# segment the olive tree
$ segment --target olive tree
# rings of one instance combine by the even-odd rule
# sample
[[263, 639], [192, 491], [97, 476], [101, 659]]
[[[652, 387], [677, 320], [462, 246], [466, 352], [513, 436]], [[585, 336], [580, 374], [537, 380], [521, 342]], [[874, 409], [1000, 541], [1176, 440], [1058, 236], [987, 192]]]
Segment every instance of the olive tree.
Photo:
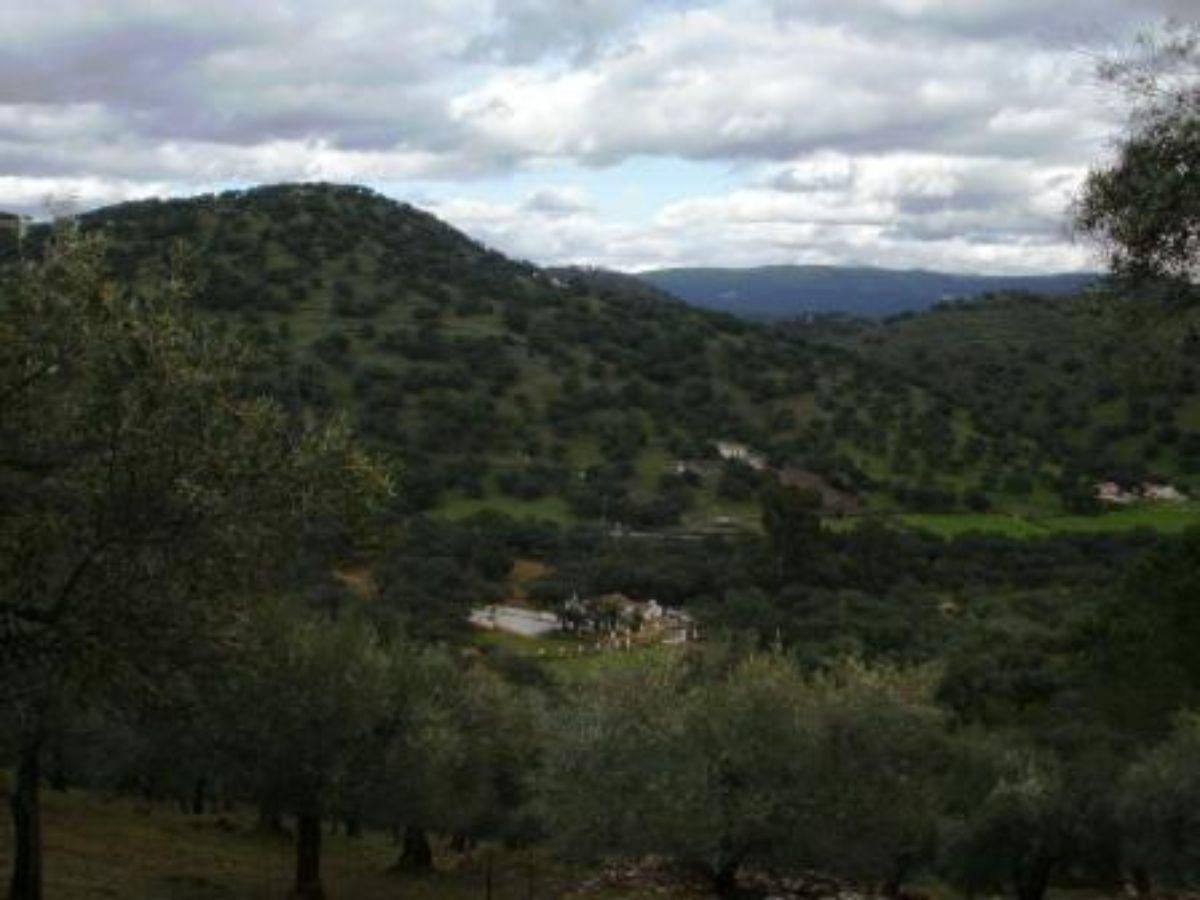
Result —
[[935, 856], [937, 831], [946, 800], [946, 774], [955, 763], [956, 751], [944, 727], [943, 714], [930, 700], [933, 690], [932, 672], [925, 669], [870, 668], [849, 660], [810, 680], [819, 728], [817, 780], [811, 798], [820, 815], [812, 836], [811, 863], [855, 882], [877, 888], [887, 896], [898, 896], [908, 876]]
[[781, 871], [815, 868], [896, 890], [905, 873], [931, 851], [940, 796], [938, 782], [944, 759], [941, 720], [925, 698], [929, 692], [907, 676], [847, 664], [822, 677], [806, 677], [781, 654], [754, 655], [722, 672], [697, 675], [681, 665], [654, 663], [613, 671], [597, 681], [563, 717], [547, 751], [542, 785], [546, 828], [565, 851], [582, 857], [662, 854], [707, 874], [719, 895], [733, 894], [741, 867], [760, 864]]
[[1151, 879], [1173, 888], [1192, 888], [1200, 882], [1200, 730], [1200, 717], [1190, 714], [1181, 717], [1172, 735], [1133, 764], [1122, 781], [1118, 804], [1119, 817], [1124, 825], [1125, 853], [1134, 871], [1140, 892], [1149, 893]]
[[544, 727], [538, 693], [530, 689], [516, 687], [484, 665], [473, 665], [457, 675], [443, 705], [444, 737], [435, 743], [440, 779], [435, 796], [428, 805], [428, 824], [464, 843], [485, 839], [498, 839], [514, 844], [527, 843], [538, 835], [530, 806], [530, 774], [536, 769]]
[[136, 295], [106, 278], [101, 241], [63, 229], [51, 240], [43, 258], [0, 282], [0, 710], [15, 739], [16, 784], [11, 799], [16, 847], [10, 894], [14, 900], [38, 900], [43, 890], [38, 796], [42, 750], [53, 726], [71, 704], [102, 699], [120, 703], [162, 681], [159, 676], [198, 664], [231, 633], [241, 605], [266, 591], [279, 589], [297, 545], [318, 525], [360, 518], [388, 487], [386, 477], [355, 450], [343, 427], [291, 422], [273, 402], [246, 394], [247, 352], [194, 319], [188, 312], [186, 281], [175, 273], [156, 289]]
[[970, 786], [956, 797], [958, 809], [946, 828], [943, 857], [950, 880], [969, 893], [1007, 889], [1016, 900], [1043, 900], [1054, 878], [1070, 870], [1110, 886], [1119, 873], [1119, 821], [1115, 809], [1115, 787], [1120, 775], [1119, 746], [1111, 743], [1111, 734], [1085, 724], [1064, 724], [1061, 733], [1035, 736], [991, 732], [974, 744], [973, 777], [959, 779]]
[[407, 738], [412, 706], [400, 698], [413, 671], [407, 664], [408, 650], [382, 645], [371, 628], [353, 620], [304, 619], [286, 605], [276, 605], [259, 614], [247, 638], [243, 655], [229, 675], [219, 699], [227, 768], [252, 797], [296, 818], [296, 876], [293, 896], [313, 900], [325, 896], [321, 878], [322, 821], [333, 813], [356, 819], [365, 813], [364, 803], [394, 740]]

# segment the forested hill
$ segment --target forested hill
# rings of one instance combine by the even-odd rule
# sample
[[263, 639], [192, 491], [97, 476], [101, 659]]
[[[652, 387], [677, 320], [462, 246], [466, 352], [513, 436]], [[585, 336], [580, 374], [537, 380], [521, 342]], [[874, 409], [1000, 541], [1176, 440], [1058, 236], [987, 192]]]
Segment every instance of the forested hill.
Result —
[[[845, 349], [824, 347], [729, 316], [695, 309], [647, 290], [630, 291], [621, 281], [546, 272], [490, 250], [427, 214], [360, 188], [323, 185], [282, 185], [182, 200], [135, 202], [84, 215], [81, 226], [106, 232], [117, 282], [148, 288], [164, 273], [172, 244], [186, 248], [183, 265], [196, 274], [197, 301], [207, 313], [238, 329], [259, 349], [261, 386], [294, 407], [345, 408], [365, 441], [404, 465], [403, 507], [460, 515], [487, 508], [567, 519], [616, 521], [637, 528], [758, 521], [754, 501], [761, 476], [747, 465], [719, 460], [716, 441], [737, 442], [836, 500], [883, 510], [1008, 503], [1007, 486], [1051, 475], [1030, 443], [1017, 434], [984, 430], [961, 408], [859, 360]], [[25, 242], [34, 253], [40, 232]]]
[[922, 314], [900, 316], [883, 323], [820, 320], [795, 326], [808, 340], [821, 340], [853, 350], [869, 365], [879, 365], [920, 383], [951, 402], [971, 407], [977, 417], [999, 428], [1026, 433], [1070, 471], [1132, 483], [1151, 478], [1193, 487], [1200, 475], [1200, 305], [1115, 288], [1110, 291], [1053, 299], [1021, 294], [942, 304]]
[[641, 272], [637, 277], [696, 306], [759, 319], [788, 319], [811, 313], [833, 312], [860, 316], [881, 317], [907, 311], [918, 311], [950, 298], [970, 298], [996, 292], [1028, 291], [1048, 295], [1073, 293], [1097, 279], [1093, 274], [1065, 274], [1042, 276], [985, 276], [952, 274], [918, 270], [893, 270], [876, 268], [812, 266], [769, 266], [754, 268], [678, 268]]

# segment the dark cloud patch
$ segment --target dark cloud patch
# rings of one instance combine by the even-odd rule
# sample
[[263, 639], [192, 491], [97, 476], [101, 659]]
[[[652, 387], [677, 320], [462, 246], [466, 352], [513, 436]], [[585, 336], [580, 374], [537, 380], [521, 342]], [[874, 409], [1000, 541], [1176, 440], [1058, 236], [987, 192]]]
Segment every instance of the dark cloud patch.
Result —
[[789, 0], [772, 0], [774, 14], [783, 22], [818, 20], [837, 23], [863, 33], [896, 35], [898, 30], [944, 40], [974, 39], [1023, 42], [1064, 47], [1103, 41], [1162, 15], [1182, 14], [1191, 0], [1054, 0], [969, 0], [859, 0], [852, 5], [838, 0], [807, 0], [802, 4]]
[[591, 211], [594, 207], [580, 192], [558, 188], [542, 188], [531, 194], [522, 205], [522, 209], [555, 218], [573, 215], [578, 213]]
[[549, 59], [583, 66], [603, 53], [618, 50], [631, 39], [638, 22], [654, 14], [703, 5], [704, 0], [564, 0], [493, 0], [489, 23], [485, 32], [473, 38], [464, 51], [465, 58], [507, 64], [526, 65]]

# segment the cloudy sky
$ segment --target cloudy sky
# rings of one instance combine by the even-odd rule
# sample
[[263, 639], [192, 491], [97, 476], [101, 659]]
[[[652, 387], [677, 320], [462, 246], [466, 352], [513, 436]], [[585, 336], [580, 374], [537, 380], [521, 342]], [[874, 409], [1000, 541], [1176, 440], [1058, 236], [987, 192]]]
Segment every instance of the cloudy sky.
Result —
[[292, 179], [358, 182], [424, 207], [505, 252], [541, 263], [581, 262], [626, 269], [695, 264], [836, 263], [994, 272], [1071, 270], [1095, 264], [1088, 248], [1071, 243], [1064, 213], [1080, 177], [1107, 153], [1123, 113], [1093, 76], [1091, 59], [1168, 14], [1187, 14], [1194, 0], [237, 0], [0, 0], [0, 207], [38, 214], [66, 198], [82, 209], [142, 195], [178, 195]]

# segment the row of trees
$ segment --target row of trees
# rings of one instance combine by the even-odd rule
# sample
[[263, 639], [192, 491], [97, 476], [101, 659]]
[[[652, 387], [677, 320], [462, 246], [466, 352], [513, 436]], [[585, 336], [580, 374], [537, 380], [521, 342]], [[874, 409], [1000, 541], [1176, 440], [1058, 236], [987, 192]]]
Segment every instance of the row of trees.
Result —
[[[196, 809], [212, 798], [255, 804], [267, 828], [285, 814], [295, 819], [296, 897], [321, 898], [321, 835], [330, 822], [403, 834], [395, 868], [418, 872], [432, 865], [431, 832], [451, 837], [461, 846], [490, 838], [516, 847], [541, 842], [565, 858], [586, 863], [658, 855], [707, 878], [718, 895], [731, 896], [746, 869], [793, 876], [814, 870], [895, 897], [910, 879], [934, 874], [967, 892], [1007, 891], [1020, 900], [1041, 900], [1052, 883], [1067, 879], [1103, 888], [1128, 880], [1143, 890], [1196, 884], [1200, 789], [1194, 758], [1200, 723], [1186, 714], [1167, 729], [1182, 694], [1156, 711], [1153, 736], [1121, 720], [1117, 704], [1101, 719], [1028, 701], [1020, 710], [957, 703], [939, 666], [894, 667], [845, 659], [806, 669], [787, 653], [719, 642], [680, 656], [622, 657], [565, 691], [548, 682], [518, 687], [488, 666], [381, 631], [359, 618], [302, 617], [294, 608], [266, 605], [253, 616], [238, 647], [200, 677], [180, 678], [158, 703], [73, 713], [54, 737], [87, 750], [66, 756], [67, 776], [77, 783], [133, 789], [149, 800], [183, 800]], [[1185, 684], [1155, 677], [1154, 687], [1165, 690]]]
[[1190, 754], [1200, 737], [1196, 718], [1183, 717], [1169, 738], [1129, 764], [1100, 735], [1063, 728], [1041, 735], [967, 728], [934, 702], [932, 671], [871, 668], [850, 662], [808, 677], [778, 653], [745, 657], [717, 673], [673, 665], [649, 665], [611, 672], [591, 696], [570, 708], [553, 727], [543, 775], [546, 822], [563, 850], [590, 860], [606, 855], [662, 854], [709, 876], [718, 895], [732, 894], [739, 869], [752, 866], [783, 874], [815, 869], [894, 897], [915, 873], [935, 871], [965, 892], [1006, 891], [1020, 900], [1042, 900], [1052, 880], [1073, 877], [1099, 887], [1135, 882], [1139, 889], [1194, 884], [1197, 875], [1196, 767]]

